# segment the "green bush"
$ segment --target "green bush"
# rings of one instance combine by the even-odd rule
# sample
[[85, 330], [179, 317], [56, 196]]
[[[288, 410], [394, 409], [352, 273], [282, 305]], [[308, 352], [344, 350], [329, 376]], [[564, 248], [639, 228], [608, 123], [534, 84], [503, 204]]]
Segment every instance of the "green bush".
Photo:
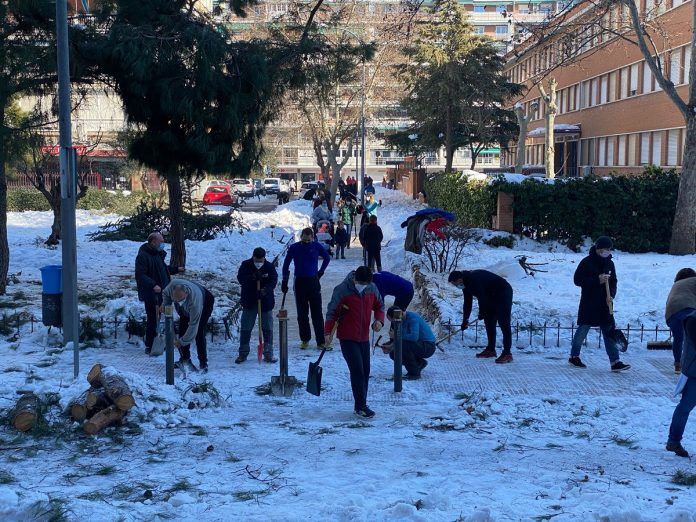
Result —
[[514, 248], [515, 242], [515, 237], [512, 235], [508, 235], [506, 236], [494, 236], [489, 239], [483, 241], [486, 245], [497, 248], [498, 247], [505, 247], [510, 249]]
[[[78, 209], [93, 210], [101, 210], [111, 213], [128, 216], [134, 214], [143, 196], [140, 192], [126, 195], [90, 188], [82, 199], [77, 202]], [[27, 211], [51, 211], [50, 207], [44, 196], [37, 190], [33, 188], [13, 188], [8, 191], [8, 211], [20, 212]]]
[[485, 182], [477, 181], [469, 181], [465, 178], [461, 178], [461, 173], [439, 173], [431, 175], [426, 179], [424, 186], [428, 202], [430, 206], [444, 209], [454, 213], [461, 224], [468, 227], [483, 228], [491, 228], [491, 218], [495, 211], [495, 196], [489, 185]]
[[558, 241], [575, 250], [587, 238], [595, 239], [602, 234], [613, 238], [617, 249], [629, 252], [668, 252], [680, 177], [673, 171], [665, 172], [658, 168], [650, 167], [642, 175], [621, 177], [601, 178], [590, 177], [584, 178], [558, 179], [555, 183], [545, 183], [532, 178], [520, 183], [510, 183], [500, 180], [493, 184], [492, 190], [505, 192], [514, 196], [514, 231], [536, 239]]

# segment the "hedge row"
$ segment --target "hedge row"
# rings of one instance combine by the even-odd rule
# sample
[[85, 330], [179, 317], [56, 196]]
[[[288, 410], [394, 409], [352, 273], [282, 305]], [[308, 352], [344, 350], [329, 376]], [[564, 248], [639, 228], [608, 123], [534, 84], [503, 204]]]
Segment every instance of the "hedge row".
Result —
[[679, 177], [674, 171], [664, 171], [651, 166], [641, 175], [605, 178], [596, 177], [560, 179], [548, 184], [533, 177], [520, 183], [510, 183], [500, 178], [491, 184], [468, 182], [455, 174], [440, 174], [426, 181], [426, 191], [430, 204], [453, 211], [461, 221], [472, 226], [489, 227], [495, 208], [495, 199], [499, 190], [514, 195], [514, 231], [539, 240], [558, 241], [575, 250], [588, 238], [595, 239], [602, 234], [614, 238], [616, 248], [629, 252], [668, 252], [678, 189]]
[[[77, 207], [86, 210], [100, 210], [121, 215], [133, 215], [144, 195], [137, 193], [125, 195], [90, 188], [84, 197], [78, 201]], [[50, 206], [44, 197], [39, 191], [32, 188], [18, 188], [8, 190], [7, 198], [8, 210], [17, 212], [28, 211], [51, 211]]]

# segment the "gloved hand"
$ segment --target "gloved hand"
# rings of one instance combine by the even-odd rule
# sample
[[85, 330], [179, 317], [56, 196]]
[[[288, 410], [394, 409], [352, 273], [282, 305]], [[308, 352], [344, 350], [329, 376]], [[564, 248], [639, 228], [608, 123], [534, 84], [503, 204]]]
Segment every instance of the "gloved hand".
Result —
[[288, 285], [288, 281], [287, 279], [283, 279], [281, 283], [281, 289], [282, 293], [287, 293], [289, 289]]
[[321, 270], [319, 271], [318, 272], [317, 276], [319, 280], [323, 277], [324, 273], [325, 272]]
[[465, 320], [461, 325], [461, 330], [463, 331], [467, 329], [469, 325], [469, 324], [468, 320]]

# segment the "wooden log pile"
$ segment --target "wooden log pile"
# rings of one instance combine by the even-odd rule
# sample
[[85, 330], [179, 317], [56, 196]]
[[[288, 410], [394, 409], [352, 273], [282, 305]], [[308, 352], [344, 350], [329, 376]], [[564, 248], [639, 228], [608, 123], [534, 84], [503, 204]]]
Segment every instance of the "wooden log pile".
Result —
[[83, 429], [87, 434], [94, 435], [106, 427], [120, 424], [127, 413], [135, 404], [131, 390], [123, 377], [113, 368], [97, 364], [92, 367], [87, 376], [90, 387], [78, 396], [71, 400], [67, 408], [67, 412], [74, 421], [83, 422]]

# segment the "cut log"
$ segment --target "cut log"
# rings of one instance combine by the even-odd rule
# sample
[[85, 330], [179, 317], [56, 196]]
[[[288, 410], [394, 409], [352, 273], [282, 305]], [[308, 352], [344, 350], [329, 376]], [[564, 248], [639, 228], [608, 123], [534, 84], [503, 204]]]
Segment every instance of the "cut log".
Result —
[[[92, 388], [88, 391], [86, 399], [85, 405], [92, 415], [112, 404], [105, 390], [103, 389], [98, 389]], [[88, 418], [90, 415], [88, 412]]]
[[120, 423], [126, 414], [126, 412], [118, 408], [114, 405], [113, 405], [98, 412], [83, 424], [84, 431], [88, 434], [94, 435], [104, 428], [116, 424]]
[[18, 400], [13, 412], [12, 419], [12, 423], [16, 429], [22, 432], [28, 431], [36, 426], [41, 416], [42, 403], [39, 397], [32, 393], [28, 393], [21, 396]]
[[135, 405], [132, 393], [124, 378], [112, 367], [105, 367], [97, 363], [90, 371], [87, 378], [91, 385], [96, 388], [103, 387], [107, 396], [113, 404], [123, 411], [127, 411]]
[[86, 403], [87, 397], [91, 390], [92, 389], [88, 389], [70, 401], [67, 408], [67, 412], [73, 420], [78, 421], [84, 420], [87, 416], [87, 409]]

